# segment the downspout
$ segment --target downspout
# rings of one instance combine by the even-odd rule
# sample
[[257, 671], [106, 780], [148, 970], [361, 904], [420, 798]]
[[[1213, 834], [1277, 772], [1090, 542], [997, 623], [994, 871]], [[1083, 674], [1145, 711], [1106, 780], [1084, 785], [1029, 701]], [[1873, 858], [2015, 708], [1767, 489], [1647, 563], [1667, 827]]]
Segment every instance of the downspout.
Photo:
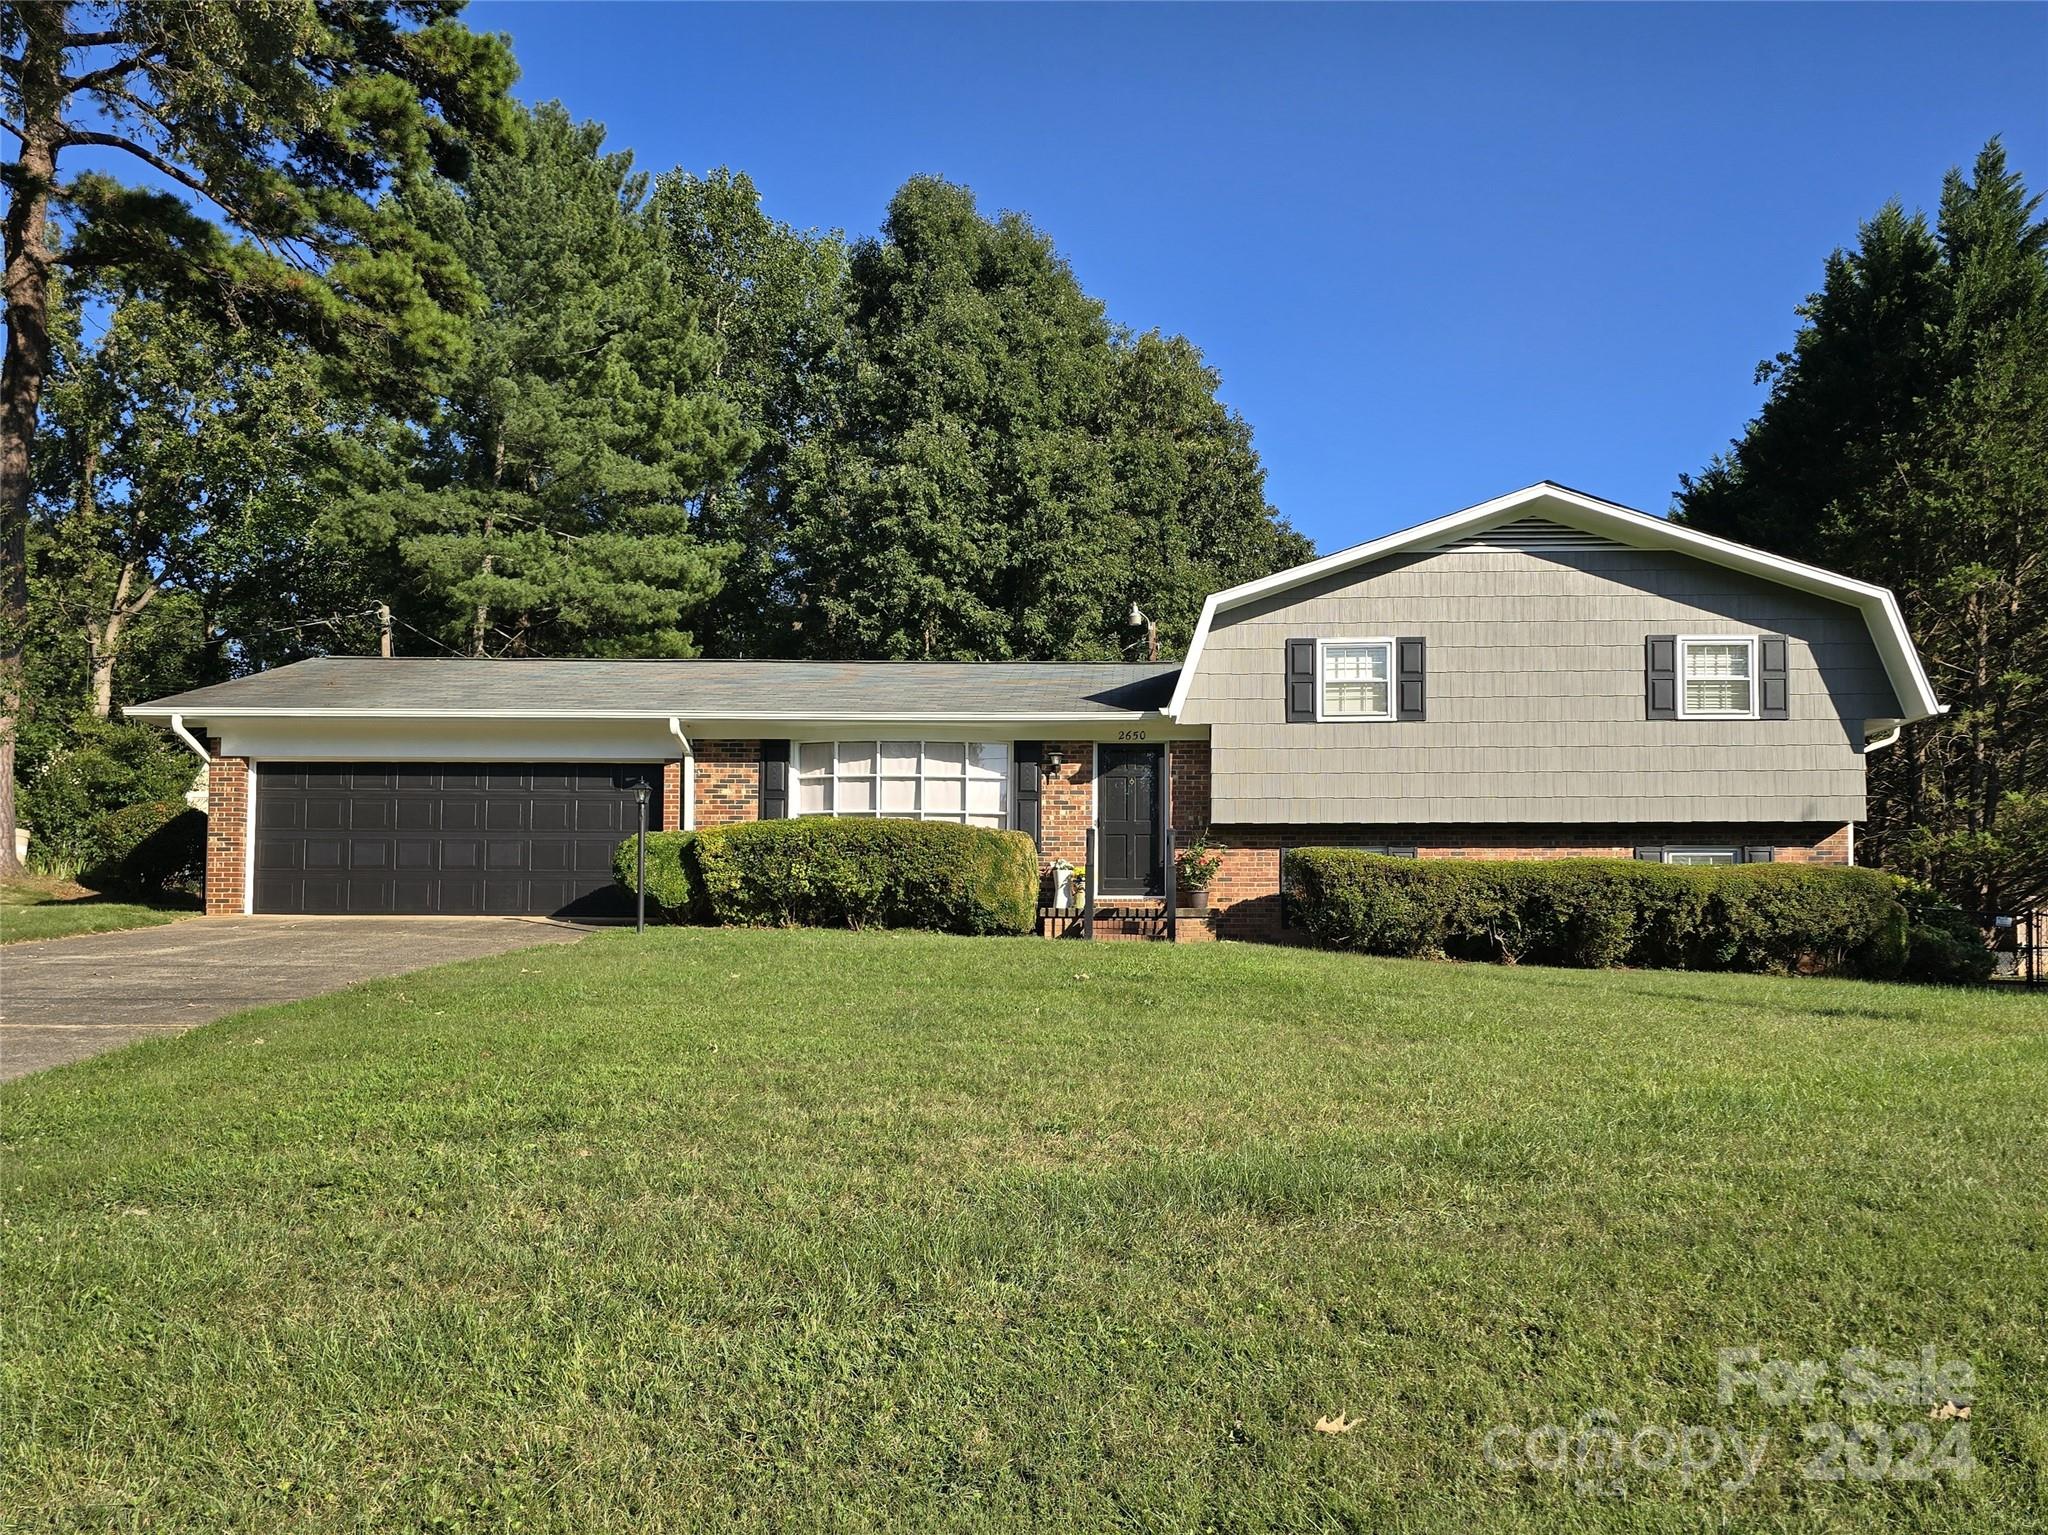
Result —
[[682, 800], [680, 825], [683, 830], [694, 830], [694, 749], [678, 718], [671, 716], [667, 722], [669, 731], [679, 743], [682, 754]]
[[1895, 726], [1886, 734], [1874, 740], [1866, 740], [1864, 751], [1866, 755], [1890, 746], [1896, 742], [1903, 728], [1901, 724]]
[[183, 722], [182, 713], [172, 713], [169, 720], [170, 728], [177, 737], [205, 762], [211, 762], [210, 754], [204, 744], [187, 729]]

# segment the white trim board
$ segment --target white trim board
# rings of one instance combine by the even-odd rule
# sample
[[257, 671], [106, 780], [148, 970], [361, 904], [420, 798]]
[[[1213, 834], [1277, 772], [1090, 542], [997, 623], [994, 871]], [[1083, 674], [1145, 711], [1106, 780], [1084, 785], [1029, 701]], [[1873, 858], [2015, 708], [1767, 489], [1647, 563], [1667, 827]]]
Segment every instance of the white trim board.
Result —
[[1902, 709], [1898, 723], [1911, 723], [1947, 712], [1936, 697], [1891, 591], [1713, 536], [1548, 482], [1544, 482], [1207, 597], [1166, 714], [1177, 722], [1184, 711], [1206, 640], [1219, 613], [1399, 553], [1427, 550], [1464, 532], [1536, 515], [1639, 548], [1668, 549], [1860, 609]]

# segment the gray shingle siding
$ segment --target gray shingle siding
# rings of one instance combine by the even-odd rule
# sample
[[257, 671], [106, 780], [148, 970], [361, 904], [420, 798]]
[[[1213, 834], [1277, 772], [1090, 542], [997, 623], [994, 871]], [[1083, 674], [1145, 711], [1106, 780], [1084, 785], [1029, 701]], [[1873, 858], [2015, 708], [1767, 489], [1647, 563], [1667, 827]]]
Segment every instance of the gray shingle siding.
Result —
[[[1547, 554], [1494, 550], [1399, 556], [1225, 611], [1211, 629], [1181, 718], [1211, 727], [1212, 817], [1219, 824], [1785, 821], [1842, 823], [1864, 816], [1862, 722], [1900, 709], [1859, 611], [1673, 552], [1620, 549]], [[1644, 713], [1644, 637], [1654, 633], [1782, 633], [1788, 637], [1789, 718], [1779, 720], [1648, 720]], [[1428, 720], [1390, 723], [1284, 723], [1283, 654], [1288, 637], [1423, 635], [1428, 641]]]

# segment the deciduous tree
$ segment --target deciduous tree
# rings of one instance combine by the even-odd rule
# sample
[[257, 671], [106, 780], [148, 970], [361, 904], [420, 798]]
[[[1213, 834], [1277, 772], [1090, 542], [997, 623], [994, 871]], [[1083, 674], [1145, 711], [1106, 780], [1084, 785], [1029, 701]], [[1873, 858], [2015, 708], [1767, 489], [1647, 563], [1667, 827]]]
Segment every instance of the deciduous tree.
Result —
[[[347, 354], [356, 377], [404, 386], [419, 367], [453, 360], [471, 287], [453, 255], [393, 211], [384, 193], [429, 172], [460, 177], [471, 142], [510, 134], [512, 61], [501, 41], [471, 33], [455, 21], [461, 0], [109, 0], [57, 3], [8, 4], [0, 15], [0, 108], [20, 150], [3, 171], [9, 198], [4, 228], [7, 341], [0, 391], [0, 778], [0, 873], [14, 869], [13, 760], [27, 594], [26, 547], [34, 444], [42, 391], [51, 366], [49, 312], [52, 270], [115, 277], [130, 289], [206, 306], [229, 324], [303, 336], [324, 351]], [[94, 155], [93, 168], [73, 171], [81, 152]], [[109, 165], [143, 179], [123, 182]]]

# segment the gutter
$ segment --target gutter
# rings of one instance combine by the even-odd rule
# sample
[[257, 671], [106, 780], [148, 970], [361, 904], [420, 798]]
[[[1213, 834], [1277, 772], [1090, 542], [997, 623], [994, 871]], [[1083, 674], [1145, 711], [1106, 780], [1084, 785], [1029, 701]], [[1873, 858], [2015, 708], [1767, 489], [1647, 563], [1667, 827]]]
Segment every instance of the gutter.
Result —
[[204, 762], [211, 762], [210, 754], [204, 744], [184, 726], [182, 713], [173, 712], [168, 717], [169, 727], [176, 736]]

